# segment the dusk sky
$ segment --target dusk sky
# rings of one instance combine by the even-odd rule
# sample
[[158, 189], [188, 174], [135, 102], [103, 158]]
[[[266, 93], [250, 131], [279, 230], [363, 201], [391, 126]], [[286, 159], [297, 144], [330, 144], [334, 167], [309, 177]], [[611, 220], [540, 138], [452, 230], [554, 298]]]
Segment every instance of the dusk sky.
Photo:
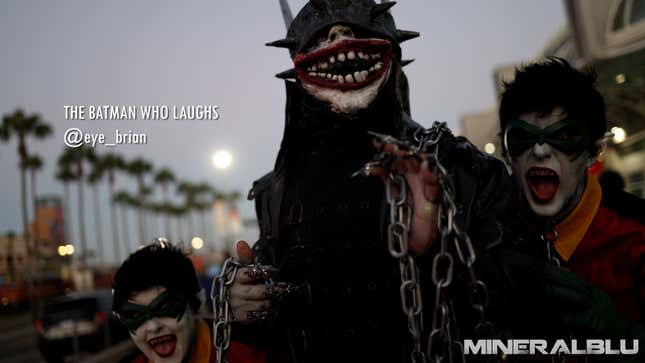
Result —
[[[97, 152], [115, 151], [129, 158], [140, 156], [151, 161], [157, 167], [168, 166], [179, 178], [197, 182], [207, 181], [224, 190], [239, 190], [245, 196], [253, 180], [272, 169], [282, 134], [285, 102], [284, 84], [272, 75], [291, 67], [287, 50], [265, 47], [263, 43], [284, 37], [286, 32], [277, 0], [143, 1], [53, 1], [11, 0], [3, 2], [0, 18], [0, 45], [3, 51], [0, 75], [0, 112], [4, 115], [20, 107], [29, 113], [37, 112], [54, 127], [54, 135], [44, 142], [29, 142], [29, 151], [45, 158], [45, 166], [38, 179], [39, 194], [62, 194], [62, 185], [54, 180], [57, 159], [64, 147], [63, 134], [67, 128], [76, 127], [87, 132], [104, 132], [108, 141], [113, 140], [116, 129], [147, 134], [148, 143], [144, 145], [97, 146]], [[403, 57], [417, 60], [405, 69], [410, 82], [412, 117], [427, 127], [435, 120], [443, 120], [456, 129], [461, 115], [489, 108], [495, 103], [492, 71], [495, 66], [531, 60], [566, 22], [563, 3], [559, 1], [502, 0], [474, 1], [400, 0], [392, 11], [399, 28], [418, 31], [423, 35], [402, 45]], [[219, 105], [220, 119], [204, 121], [150, 120], [118, 121], [65, 121], [64, 105], [151, 105]], [[21, 232], [18, 160], [15, 142], [0, 145], [0, 234], [10, 230]], [[213, 151], [227, 148], [234, 154], [234, 165], [227, 172], [216, 171], [210, 162]], [[86, 219], [90, 246], [95, 242], [91, 200], [88, 195]], [[104, 238], [109, 239], [107, 193], [102, 189]], [[130, 177], [123, 176], [118, 179], [119, 188], [136, 190]], [[240, 204], [242, 216], [253, 217], [252, 203], [244, 201]], [[304, 0], [290, 0], [294, 15], [305, 4]], [[76, 217], [72, 209], [72, 238], [77, 235]], [[72, 186], [72, 206], [76, 205], [75, 190]]]

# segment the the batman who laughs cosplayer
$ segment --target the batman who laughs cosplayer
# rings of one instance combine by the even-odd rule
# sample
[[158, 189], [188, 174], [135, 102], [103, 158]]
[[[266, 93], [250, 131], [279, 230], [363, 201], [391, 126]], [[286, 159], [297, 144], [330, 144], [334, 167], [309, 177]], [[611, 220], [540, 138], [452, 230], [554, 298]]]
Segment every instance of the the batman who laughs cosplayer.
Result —
[[295, 68], [277, 75], [281, 78], [293, 78], [286, 81], [287, 101], [285, 132], [274, 171], [256, 182], [249, 196], [255, 199], [261, 230], [261, 239], [253, 246], [256, 262], [277, 267], [278, 279], [298, 287], [299, 292], [286, 297], [276, 307], [275, 332], [262, 335], [278, 340], [271, 343], [291, 362], [346, 361], [392, 362], [406, 359], [407, 328], [400, 307], [397, 266], [387, 252], [382, 225], [385, 210], [383, 184], [375, 178], [354, 178], [350, 176], [376, 153], [367, 130], [402, 136], [415, 127], [408, 114], [407, 84], [402, 69], [400, 42], [416, 37], [418, 33], [398, 30], [388, 10], [394, 3], [377, 4], [371, 0], [320, 0], [309, 2], [291, 22], [286, 38], [267, 44], [289, 49]]

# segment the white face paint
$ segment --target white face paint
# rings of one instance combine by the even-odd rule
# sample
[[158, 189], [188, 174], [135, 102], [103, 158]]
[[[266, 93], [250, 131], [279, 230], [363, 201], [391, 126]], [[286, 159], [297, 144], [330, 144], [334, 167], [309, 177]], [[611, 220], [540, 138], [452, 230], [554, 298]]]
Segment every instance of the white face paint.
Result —
[[343, 25], [335, 25], [330, 30], [327, 37], [321, 39], [305, 54], [299, 54], [294, 60], [296, 70], [305, 90], [315, 98], [330, 105], [331, 109], [335, 112], [345, 114], [353, 114], [368, 107], [374, 100], [389, 77], [391, 70], [392, 47], [389, 41], [374, 38], [364, 39], [357, 39], [351, 28]]
[[[139, 350], [148, 358], [156, 363], [179, 363], [183, 362], [190, 352], [195, 340], [196, 330], [196, 321], [197, 317], [187, 304], [186, 310], [178, 322], [177, 319], [169, 317], [154, 317], [138, 327], [134, 333], [130, 333], [131, 338]], [[135, 294], [128, 301], [140, 305], [148, 305], [160, 294], [165, 291], [165, 287], [154, 287]]]
[[[566, 154], [547, 143], [536, 144], [519, 155], [511, 158], [511, 166], [514, 177], [522, 189], [524, 195], [534, 213], [540, 217], [561, 219], [574, 209], [580, 199], [585, 187], [586, 171], [591, 159], [587, 150], [572, 160], [572, 156]], [[527, 113], [520, 115], [519, 119], [523, 120], [530, 124], [543, 129], [561, 120], [565, 119], [567, 115], [562, 108], [557, 107], [549, 115], [541, 116], [536, 113]]]

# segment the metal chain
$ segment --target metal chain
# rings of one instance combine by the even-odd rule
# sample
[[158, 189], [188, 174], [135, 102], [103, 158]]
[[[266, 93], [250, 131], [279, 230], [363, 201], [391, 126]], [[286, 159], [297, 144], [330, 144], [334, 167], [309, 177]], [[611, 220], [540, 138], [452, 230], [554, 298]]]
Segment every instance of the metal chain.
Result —
[[[391, 255], [398, 260], [401, 273], [400, 291], [402, 308], [408, 319], [408, 326], [414, 342], [412, 362], [426, 362], [426, 358], [436, 362], [448, 361], [452, 362], [465, 361], [462, 343], [457, 340], [455, 329], [451, 330], [451, 325], [456, 325], [455, 315], [447, 288], [452, 282], [454, 269], [454, 258], [448, 248], [452, 246], [460, 262], [466, 267], [468, 274], [468, 294], [470, 305], [478, 314], [478, 320], [475, 326], [475, 333], [481, 337], [489, 337], [493, 335], [494, 328], [491, 322], [487, 320], [484, 311], [488, 304], [488, 290], [484, 282], [478, 279], [474, 269], [477, 254], [467, 233], [461, 230], [455, 222], [458, 208], [447, 170], [440, 161], [439, 152], [439, 144], [443, 137], [451, 132], [445, 123], [435, 122], [430, 129], [419, 129], [414, 135], [414, 141], [419, 145], [415, 147], [406, 142], [401, 142], [389, 136], [379, 135], [383, 141], [401, 143], [412, 155], [423, 153], [429, 157], [430, 163], [436, 170], [441, 193], [438, 205], [438, 230], [440, 234], [439, 252], [433, 257], [432, 274], [432, 281], [435, 287], [435, 297], [432, 324], [425, 354], [421, 349], [421, 336], [423, 332], [423, 308], [419, 278], [419, 272], [413, 257], [408, 254], [408, 240], [412, 211], [407, 199], [407, 188], [404, 177], [391, 172], [386, 183], [386, 197], [390, 207], [390, 224], [387, 231], [388, 249]], [[381, 164], [379, 159], [365, 165], [364, 174], [368, 175], [375, 166]]]
[[232, 315], [229, 303], [229, 289], [235, 279], [238, 270], [241, 265], [233, 259], [229, 257], [226, 261], [219, 276], [213, 279], [211, 290], [211, 296], [215, 318], [213, 322], [213, 343], [216, 350], [216, 363], [226, 363], [226, 352], [229, 347], [230, 343]]
[[388, 249], [390, 254], [398, 260], [400, 272], [401, 284], [399, 289], [402, 309], [408, 320], [408, 329], [413, 339], [414, 347], [411, 356], [413, 363], [425, 363], [426, 359], [422, 347], [421, 338], [423, 330], [423, 321], [422, 314], [423, 308], [421, 292], [419, 281], [419, 271], [413, 258], [409, 255], [408, 250], [409, 243], [408, 239], [412, 213], [411, 208], [407, 201], [407, 186], [404, 178], [400, 175], [391, 174], [386, 182], [386, 198], [389, 205], [390, 217], [390, 223], [387, 230]]

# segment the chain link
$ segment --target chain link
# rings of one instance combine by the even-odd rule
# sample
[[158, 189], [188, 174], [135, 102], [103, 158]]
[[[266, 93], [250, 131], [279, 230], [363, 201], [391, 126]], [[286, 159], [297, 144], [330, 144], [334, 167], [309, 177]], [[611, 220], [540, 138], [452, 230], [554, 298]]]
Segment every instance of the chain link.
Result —
[[[461, 230], [455, 222], [458, 209], [454, 193], [447, 170], [440, 161], [439, 148], [441, 139], [451, 132], [445, 123], [435, 122], [430, 129], [418, 129], [413, 136], [416, 147], [387, 136], [383, 137], [383, 142], [400, 142], [412, 155], [422, 153], [428, 156], [430, 164], [436, 171], [441, 192], [441, 196], [438, 202], [438, 231], [440, 232], [439, 251], [433, 258], [432, 273], [432, 281], [435, 287], [435, 298], [432, 316], [432, 329], [429, 334], [426, 353], [422, 351], [421, 338], [423, 331], [423, 307], [419, 277], [419, 272], [413, 257], [408, 254], [410, 225], [412, 212], [408, 202], [407, 187], [403, 176], [391, 172], [386, 182], [386, 198], [390, 208], [390, 223], [387, 230], [388, 248], [391, 255], [398, 260], [401, 274], [400, 292], [402, 308], [408, 319], [408, 325], [414, 344], [412, 355], [412, 362], [424, 362], [428, 360], [436, 362], [465, 362], [462, 344], [450, 328], [456, 321], [451, 299], [447, 289], [453, 281], [454, 265], [454, 258], [450, 250], [455, 250], [458, 260], [467, 268], [468, 278], [468, 296], [471, 307], [478, 313], [479, 319], [475, 326], [475, 332], [481, 337], [491, 337], [494, 333], [494, 328], [491, 322], [486, 319], [484, 312], [488, 304], [488, 293], [487, 286], [477, 278], [474, 268], [476, 257], [475, 249], [467, 233]], [[373, 169], [377, 162], [368, 165]], [[369, 175], [369, 169], [364, 172]]]
[[232, 315], [229, 303], [230, 294], [229, 289], [235, 279], [237, 272], [241, 265], [231, 258], [226, 260], [219, 276], [213, 279], [211, 290], [211, 296], [214, 314], [213, 327], [213, 343], [216, 350], [216, 363], [227, 363], [226, 352], [229, 347], [230, 343]]

